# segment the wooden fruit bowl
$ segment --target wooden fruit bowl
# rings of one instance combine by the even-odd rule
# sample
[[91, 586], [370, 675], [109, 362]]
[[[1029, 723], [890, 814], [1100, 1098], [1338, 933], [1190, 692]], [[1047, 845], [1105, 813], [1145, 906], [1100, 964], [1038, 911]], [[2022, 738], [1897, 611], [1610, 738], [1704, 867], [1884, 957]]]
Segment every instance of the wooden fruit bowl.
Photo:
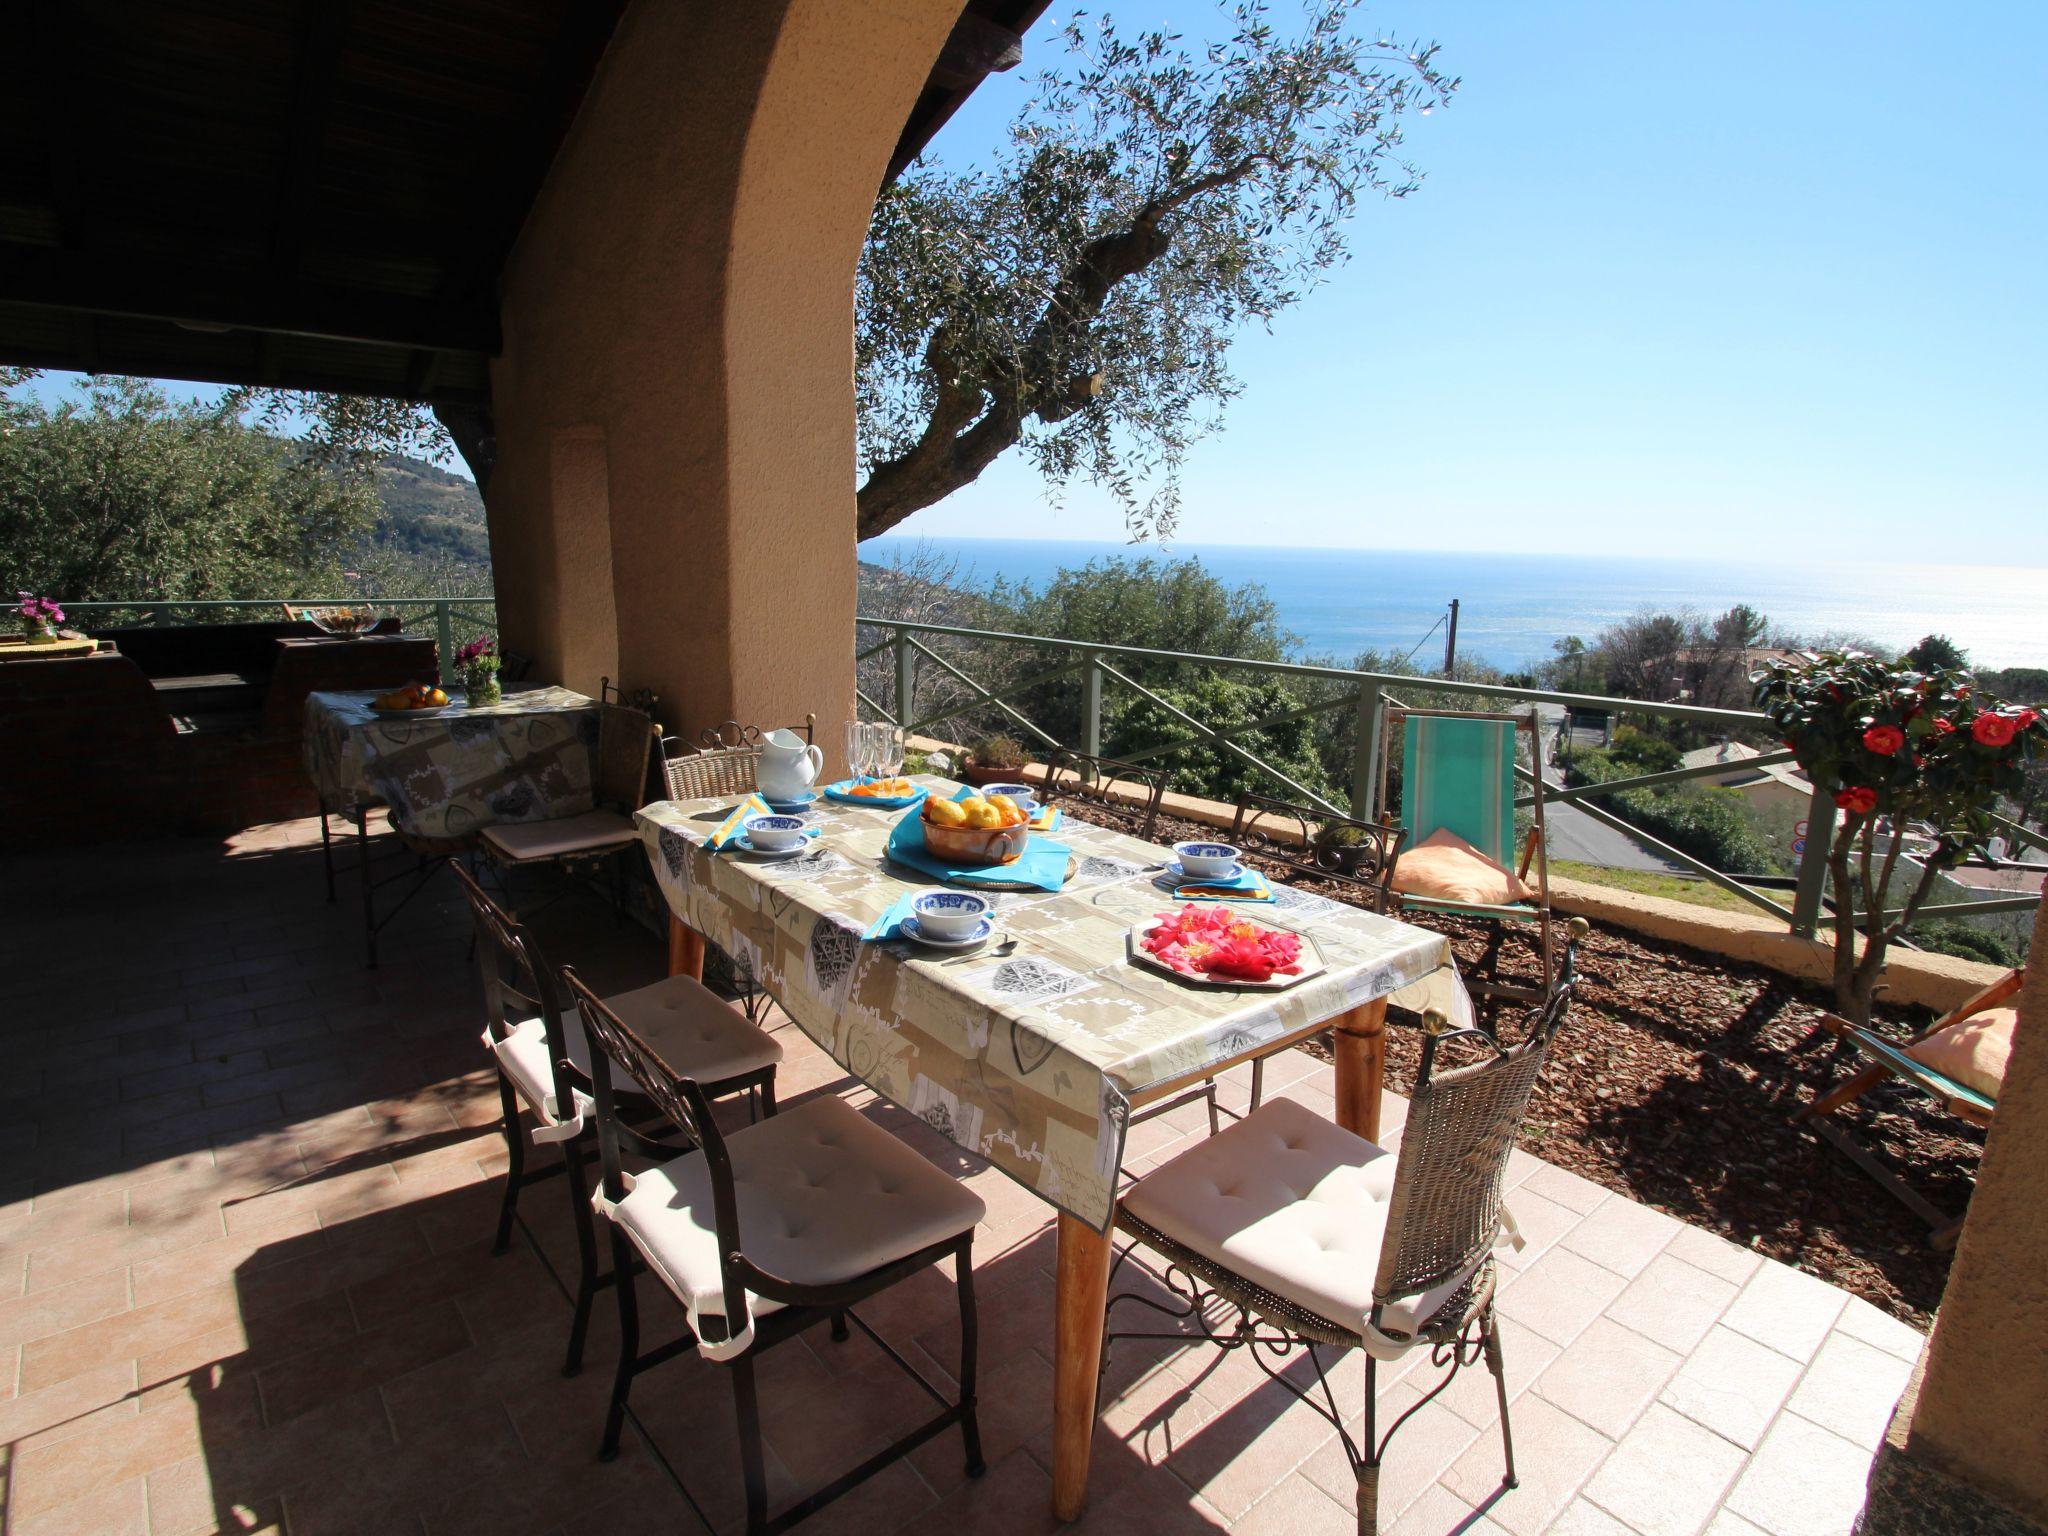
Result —
[[927, 850], [936, 857], [962, 867], [987, 867], [1012, 863], [1022, 857], [1028, 841], [1029, 829], [1023, 825], [1000, 828], [946, 827], [925, 819], [922, 828]]

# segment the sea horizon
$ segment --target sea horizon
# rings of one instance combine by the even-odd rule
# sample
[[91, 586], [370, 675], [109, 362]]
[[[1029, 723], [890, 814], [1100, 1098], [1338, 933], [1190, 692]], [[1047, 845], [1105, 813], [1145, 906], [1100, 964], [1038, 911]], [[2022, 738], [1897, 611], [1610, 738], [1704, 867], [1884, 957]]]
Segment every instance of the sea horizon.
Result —
[[1899, 650], [1932, 632], [1949, 635], [1978, 667], [2048, 666], [2048, 566], [1814, 563], [1536, 553], [1510, 554], [1176, 541], [1168, 545], [1043, 538], [982, 538], [888, 534], [861, 543], [860, 559], [877, 565], [922, 546], [958, 563], [964, 584], [982, 589], [998, 578], [1041, 585], [1061, 569], [1105, 558], [1196, 558], [1223, 581], [1257, 583], [1273, 600], [1298, 656], [1328, 656], [1344, 664], [1366, 649], [1397, 656], [1413, 651], [1417, 665], [1442, 665], [1443, 629], [1436, 626], [1453, 598], [1460, 600], [1458, 655], [1518, 672], [1550, 658], [1555, 641], [1573, 634], [1590, 644], [1600, 630], [1645, 609], [1715, 614], [1743, 602], [1766, 614], [1774, 627], [1805, 636], [1855, 634]]

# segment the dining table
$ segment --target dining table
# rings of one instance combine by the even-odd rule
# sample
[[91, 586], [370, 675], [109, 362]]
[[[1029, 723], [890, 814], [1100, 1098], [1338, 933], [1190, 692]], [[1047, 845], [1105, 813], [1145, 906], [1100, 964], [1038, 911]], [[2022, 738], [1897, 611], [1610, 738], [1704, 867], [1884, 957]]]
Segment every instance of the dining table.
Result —
[[[1388, 1002], [1469, 1017], [1469, 1004], [1444, 935], [1275, 881], [1270, 902], [1239, 908], [1250, 920], [1309, 939], [1322, 967], [1283, 989], [1215, 984], [1167, 973], [1134, 959], [1134, 929], [1176, 908], [1167, 849], [1071, 816], [1041, 835], [1070, 851], [1060, 888], [991, 890], [993, 934], [981, 951], [958, 954], [869, 933], [908, 891], [939, 887], [938, 879], [890, 859], [888, 841], [897, 818], [921, 813], [820, 800], [805, 818], [815, 835], [793, 856], [768, 858], [706, 844], [739, 803], [738, 796], [650, 804], [636, 814], [652, 873], [670, 911], [669, 970], [701, 976], [707, 943], [728, 953], [808, 1036], [854, 1078], [1023, 1185], [1057, 1210], [1053, 1504], [1059, 1519], [1077, 1519], [1084, 1507], [1114, 1219], [1126, 1131], [1133, 1116], [1229, 1069], [1331, 1030], [1338, 1123], [1370, 1140], [1378, 1136]], [[934, 775], [916, 778], [930, 793], [951, 796], [958, 786]]]

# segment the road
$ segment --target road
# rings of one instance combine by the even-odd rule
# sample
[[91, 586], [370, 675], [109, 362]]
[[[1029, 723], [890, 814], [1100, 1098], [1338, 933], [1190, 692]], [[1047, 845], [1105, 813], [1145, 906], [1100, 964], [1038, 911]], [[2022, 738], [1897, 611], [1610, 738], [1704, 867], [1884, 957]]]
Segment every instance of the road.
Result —
[[[1607, 867], [1655, 873], [1687, 874], [1691, 872], [1636, 840], [1588, 816], [1574, 806], [1567, 804], [1545, 807], [1549, 857]], [[1563, 713], [1561, 706], [1539, 705], [1538, 709], [1543, 729], [1547, 784], [1563, 787], [1563, 775], [1550, 763]]]

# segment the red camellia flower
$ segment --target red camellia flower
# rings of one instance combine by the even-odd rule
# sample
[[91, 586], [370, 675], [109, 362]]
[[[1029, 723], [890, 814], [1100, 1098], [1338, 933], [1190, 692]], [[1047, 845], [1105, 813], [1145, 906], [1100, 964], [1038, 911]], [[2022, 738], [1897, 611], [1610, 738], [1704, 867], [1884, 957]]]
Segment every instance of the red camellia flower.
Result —
[[1991, 711], [1984, 711], [1977, 716], [1972, 725], [1972, 737], [1979, 744], [1994, 747], [2001, 747], [2011, 744], [2021, 726], [2015, 718]]
[[1862, 736], [1862, 744], [1868, 751], [1880, 756], [1893, 756], [1903, 747], [1905, 740], [1904, 732], [1894, 725], [1876, 725], [1866, 730]]
[[1878, 795], [1874, 789], [1863, 786], [1851, 786], [1838, 791], [1834, 798], [1838, 807], [1853, 814], [1868, 814], [1876, 809]]
[[1955, 728], [1954, 723], [1944, 718], [1936, 718], [1933, 727], [1933, 732], [1938, 736], [1943, 736], [1954, 733]]
[[2022, 730], [2030, 727], [2040, 718], [2039, 714], [2035, 709], [2029, 707], [2020, 709], [2016, 718], [2017, 726]]

